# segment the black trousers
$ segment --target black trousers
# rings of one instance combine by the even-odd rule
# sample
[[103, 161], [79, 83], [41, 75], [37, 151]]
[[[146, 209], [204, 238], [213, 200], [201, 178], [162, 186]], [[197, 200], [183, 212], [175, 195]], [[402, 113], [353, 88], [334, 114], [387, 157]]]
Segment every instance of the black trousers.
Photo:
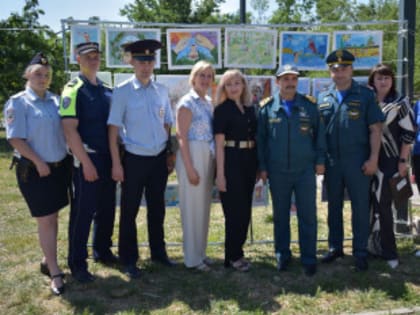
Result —
[[149, 243], [152, 258], [166, 255], [163, 226], [165, 214], [165, 203], [164, 196], [168, 175], [168, 171], [166, 161], [166, 152], [164, 151], [157, 156], [141, 156], [130, 153], [126, 151], [124, 157], [123, 163], [124, 173], [124, 182], [122, 183], [120, 221], [119, 232], [119, 255], [122, 265], [135, 264], [139, 257], [138, 248], [136, 219], [143, 193], [144, 191], [147, 205], [147, 219]]
[[94, 223], [93, 232], [93, 246], [94, 256], [99, 257], [106, 257], [111, 253], [112, 237], [114, 225], [115, 211], [115, 190], [116, 184], [111, 177], [111, 159], [110, 155], [90, 154], [89, 155], [98, 172], [99, 179], [93, 182], [89, 182], [84, 179], [83, 170], [83, 165], [77, 168], [73, 168], [74, 197], [71, 204], [69, 228], [69, 243], [68, 264], [72, 272], [82, 270], [86, 270], [88, 267], [86, 260], [88, 256], [87, 244], [92, 222]]
[[221, 192], [220, 194], [225, 220], [225, 266], [229, 266], [231, 261], [236, 261], [244, 256], [243, 247], [247, 237], [247, 233], [251, 217], [252, 199], [256, 176], [256, 153], [255, 149], [247, 149], [225, 148], [225, 163], [224, 167], [226, 180], [226, 192]]

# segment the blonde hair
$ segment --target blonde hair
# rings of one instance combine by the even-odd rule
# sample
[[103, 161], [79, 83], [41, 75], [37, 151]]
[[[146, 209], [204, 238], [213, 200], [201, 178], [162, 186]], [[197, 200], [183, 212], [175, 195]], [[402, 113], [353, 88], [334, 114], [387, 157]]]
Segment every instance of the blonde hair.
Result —
[[[49, 80], [49, 84], [51, 83], [53, 72], [51, 65], [32, 64], [32, 65], [27, 66], [22, 77], [27, 80], [29, 79], [29, 74], [30, 74], [44, 67], [48, 69]], [[25, 84], [28, 85], [28, 82]]]
[[251, 96], [247, 80], [244, 75], [240, 70], [236, 69], [228, 70], [223, 74], [217, 87], [216, 93], [215, 104], [216, 106], [224, 102], [227, 98], [225, 87], [226, 83], [232, 79], [238, 77], [240, 78], [243, 84], [243, 89], [240, 98], [241, 103], [245, 106], [251, 106]]
[[212, 70], [213, 82], [215, 78], [215, 71], [213, 67], [210, 63], [206, 61], [201, 60], [194, 64], [194, 65], [191, 70], [189, 78], [189, 85], [192, 87], [194, 87], [194, 80], [198, 74], [208, 69]]

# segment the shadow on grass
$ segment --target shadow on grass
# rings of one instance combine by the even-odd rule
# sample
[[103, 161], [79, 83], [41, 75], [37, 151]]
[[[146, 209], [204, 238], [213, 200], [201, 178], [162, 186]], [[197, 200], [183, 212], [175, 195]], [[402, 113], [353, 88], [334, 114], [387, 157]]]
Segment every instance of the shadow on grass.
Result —
[[409, 300], [412, 295], [407, 285], [409, 283], [419, 284], [420, 272], [413, 268], [418, 262], [415, 257], [403, 257], [403, 263], [396, 271], [391, 271], [383, 260], [370, 260], [370, 269], [366, 272], [357, 272], [353, 270], [353, 259], [350, 255], [332, 264], [319, 264], [317, 274], [312, 277], [305, 276], [300, 263], [296, 256], [292, 261], [287, 272], [278, 272], [275, 268], [274, 257], [256, 255], [251, 272], [243, 273], [224, 268], [222, 260], [217, 260], [210, 273], [204, 273], [186, 269], [182, 264], [169, 268], [153, 264], [147, 260], [142, 262], [143, 274], [140, 279], [131, 281], [122, 275], [100, 278], [93, 284], [82, 286], [69, 280], [67, 293], [63, 297], [80, 313], [99, 314], [120, 312], [147, 313], [158, 310], [165, 310], [172, 313], [199, 312], [208, 313], [234, 313], [241, 312], [270, 313], [282, 311], [281, 301], [285, 299], [299, 301], [299, 295], [303, 298], [317, 298], [319, 294], [331, 293], [341, 296], [353, 291], [363, 295], [373, 291], [379, 292], [394, 300]]

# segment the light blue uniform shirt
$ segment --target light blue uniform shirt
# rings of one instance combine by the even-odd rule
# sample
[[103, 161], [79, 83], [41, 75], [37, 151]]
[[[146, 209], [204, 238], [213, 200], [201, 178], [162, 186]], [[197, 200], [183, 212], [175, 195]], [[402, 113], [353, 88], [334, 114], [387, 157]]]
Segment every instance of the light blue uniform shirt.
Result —
[[148, 85], [143, 86], [135, 76], [123, 82], [114, 89], [111, 100], [111, 108], [108, 120], [108, 125], [112, 125], [120, 127], [122, 140], [126, 150], [133, 154], [145, 156], [156, 156], [165, 149], [168, 138], [168, 134], [164, 127], [164, 123], [170, 126], [173, 124], [173, 117], [169, 97], [168, 89], [160, 83], [150, 81]]
[[[60, 161], [66, 156], [67, 150], [59, 112], [59, 100], [58, 96], [47, 91], [44, 99], [39, 98], [33, 90], [28, 87], [25, 90], [11, 97], [5, 105], [4, 114], [6, 126], [6, 135], [7, 139], [18, 138], [25, 139], [33, 151], [45, 162], [56, 162]], [[17, 156], [20, 156], [18, 152], [15, 152]]]

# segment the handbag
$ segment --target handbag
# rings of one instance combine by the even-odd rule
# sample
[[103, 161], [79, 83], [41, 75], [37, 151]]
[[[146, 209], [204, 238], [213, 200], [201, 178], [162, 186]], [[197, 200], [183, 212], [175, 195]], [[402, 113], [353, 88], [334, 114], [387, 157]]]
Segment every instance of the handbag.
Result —
[[413, 191], [411, 185], [408, 175], [403, 177], [399, 176], [398, 172], [394, 176], [389, 179], [389, 183], [392, 197], [394, 204], [397, 209], [399, 209], [401, 205], [405, 202], [413, 195]]

